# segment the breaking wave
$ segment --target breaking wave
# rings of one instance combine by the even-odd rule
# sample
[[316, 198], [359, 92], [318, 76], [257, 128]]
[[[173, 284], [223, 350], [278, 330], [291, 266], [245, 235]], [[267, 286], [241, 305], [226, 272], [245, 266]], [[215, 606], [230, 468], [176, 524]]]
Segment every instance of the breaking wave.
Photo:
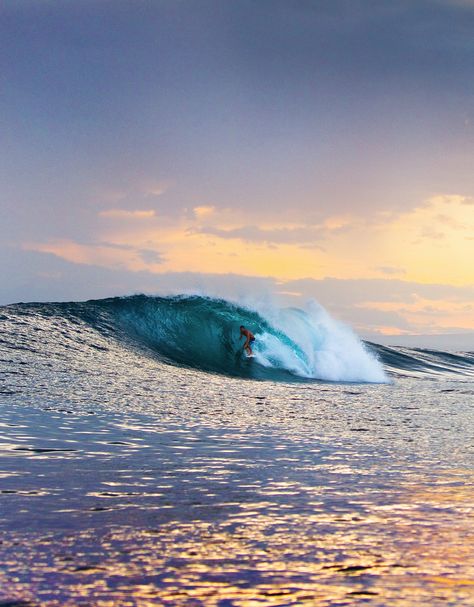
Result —
[[[1, 308], [1, 319], [13, 322], [12, 331], [21, 324], [33, 343], [38, 327], [47, 323], [48, 352], [59, 350], [64, 344], [74, 342], [79, 349], [91, 348], [85, 334], [94, 331], [122, 348], [138, 350], [144, 355], [163, 363], [231, 376], [276, 381], [321, 381], [383, 383], [389, 381], [389, 375], [405, 375], [474, 374], [474, 355], [401, 348], [390, 348], [362, 342], [348, 327], [335, 320], [315, 301], [304, 308], [279, 308], [266, 304], [243, 305], [221, 299], [201, 296], [154, 297], [139, 295], [84, 302], [19, 304]], [[253, 346], [255, 357], [248, 360], [243, 351], [243, 341], [239, 339], [239, 325], [247, 326], [256, 336]]]

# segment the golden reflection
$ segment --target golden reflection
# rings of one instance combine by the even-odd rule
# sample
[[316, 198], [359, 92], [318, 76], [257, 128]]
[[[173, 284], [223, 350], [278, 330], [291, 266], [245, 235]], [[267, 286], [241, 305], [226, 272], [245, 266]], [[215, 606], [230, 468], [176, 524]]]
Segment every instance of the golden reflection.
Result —
[[[474, 564], [471, 550], [474, 543], [472, 473], [457, 470], [438, 475], [435, 485], [429, 479], [414, 475], [387, 497], [391, 503], [383, 503], [383, 492], [375, 499], [358, 500], [338, 506], [336, 501], [324, 503], [314, 500], [319, 488], [283, 482], [269, 483], [269, 491], [259, 490], [266, 500], [250, 502], [220, 520], [179, 522], [175, 520], [152, 529], [117, 527], [98, 532], [91, 529], [66, 537], [46, 555], [42, 538], [21, 543], [21, 567], [30, 567], [36, 576], [54, 572], [59, 586], [67, 587], [71, 599], [61, 604], [74, 606], [84, 598], [94, 605], [170, 605], [218, 607], [224, 603], [240, 607], [290, 605], [353, 605], [363, 599], [364, 604], [408, 607], [433, 604], [433, 596], [440, 603], [459, 606], [474, 604]], [[300, 489], [298, 500], [286, 502], [281, 509], [275, 487]], [[3, 576], [2, 581], [13, 597], [32, 598], [13, 577], [8, 580]], [[3, 568], [18, 566], [18, 555], [8, 552]], [[75, 558], [65, 560], [69, 553]]]

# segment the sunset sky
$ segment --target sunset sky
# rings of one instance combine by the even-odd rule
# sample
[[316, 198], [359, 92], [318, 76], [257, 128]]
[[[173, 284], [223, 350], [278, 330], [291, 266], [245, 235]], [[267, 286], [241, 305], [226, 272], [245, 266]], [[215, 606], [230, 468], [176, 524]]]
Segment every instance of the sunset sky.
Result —
[[468, 0], [110, 0], [3, 0], [0, 6], [1, 142], [0, 302], [80, 299], [137, 293], [201, 292], [230, 296], [276, 297], [293, 306], [315, 298], [364, 336], [474, 332], [474, 1]]

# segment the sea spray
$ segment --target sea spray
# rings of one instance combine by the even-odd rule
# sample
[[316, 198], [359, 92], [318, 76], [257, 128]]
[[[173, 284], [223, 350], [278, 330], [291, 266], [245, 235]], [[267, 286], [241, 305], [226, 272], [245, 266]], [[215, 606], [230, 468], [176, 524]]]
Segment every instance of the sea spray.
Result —
[[306, 304], [305, 309], [295, 308], [282, 308], [271, 306], [266, 302], [264, 307], [254, 303], [254, 307], [277, 334], [269, 335], [264, 332], [256, 349], [258, 361], [265, 365], [281, 364], [299, 376], [330, 381], [383, 383], [388, 381], [387, 375], [374, 353], [368, 351], [365, 345], [347, 325], [335, 320], [317, 301], [311, 300]]

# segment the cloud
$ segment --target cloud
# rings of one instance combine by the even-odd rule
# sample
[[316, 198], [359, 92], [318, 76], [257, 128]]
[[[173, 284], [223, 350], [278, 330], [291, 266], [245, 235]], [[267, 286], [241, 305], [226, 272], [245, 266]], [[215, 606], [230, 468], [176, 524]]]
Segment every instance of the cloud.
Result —
[[312, 295], [329, 307], [341, 303], [350, 302], [350, 306], [366, 302], [377, 301], [392, 302], [400, 306], [410, 302], [415, 302], [418, 296], [428, 300], [434, 300], [471, 303], [474, 299], [474, 285], [459, 286], [447, 284], [421, 283], [407, 280], [382, 278], [372, 279], [342, 279], [329, 277], [321, 279], [300, 279], [285, 281], [286, 288], [293, 291], [299, 291], [308, 296]]
[[193, 211], [196, 217], [199, 219], [213, 214], [215, 210], [215, 206], [198, 206], [193, 208]]
[[145, 186], [143, 189], [143, 193], [148, 196], [157, 197], [159, 197], [163, 195], [168, 189], [169, 185], [164, 183], [160, 183], [158, 184]]
[[[286, 215], [280, 213], [272, 215], [257, 208], [248, 212], [215, 205], [197, 205], [173, 215], [159, 213], [159, 219], [154, 209], [121, 209], [116, 207], [100, 211], [100, 220], [89, 232], [90, 238], [50, 238], [43, 241], [30, 239], [38, 250], [54, 252], [72, 261], [91, 263], [96, 259], [100, 265], [111, 267], [121, 264], [136, 270], [153, 265], [151, 252], [140, 257], [139, 250], [156, 251], [161, 265], [156, 271], [218, 273], [232, 272], [243, 275], [271, 276], [284, 279], [320, 278], [331, 276], [343, 279], [389, 277], [403, 277], [412, 282], [467, 284], [474, 281], [471, 240], [467, 240], [474, 231], [473, 206], [465, 205], [463, 195], [438, 195], [424, 200], [413, 211], [397, 214], [378, 214], [371, 222], [353, 215], [335, 213], [317, 223], [297, 221], [298, 211], [290, 208]], [[443, 248], [438, 246], [442, 238]], [[117, 249], [115, 259], [113, 247]]]
[[141, 248], [126, 244], [102, 242], [82, 243], [64, 239], [59, 239], [44, 243], [27, 243], [23, 245], [23, 249], [29, 251], [36, 251], [42, 253], [50, 253], [56, 256], [74, 264], [103, 267], [114, 269], [123, 269], [131, 272], [145, 270], [156, 271], [158, 266], [164, 262], [165, 258], [159, 251]]
[[309, 246], [317, 248], [322, 248], [316, 241], [324, 239], [325, 231], [318, 227], [308, 227], [304, 226], [298, 227], [261, 228], [254, 225], [248, 225], [240, 227], [228, 229], [223, 229], [218, 227], [206, 226], [194, 229], [198, 233], [216, 236], [225, 239], [238, 239], [247, 242], [259, 243], [290, 244], [297, 244], [303, 246]]
[[474, 206], [466, 204], [467, 196], [455, 194], [439, 194], [424, 200], [411, 210], [388, 220], [385, 225], [379, 225], [374, 232], [366, 234], [369, 240], [373, 240], [377, 230], [380, 236], [378, 249], [382, 255], [388, 257], [388, 253], [396, 266], [404, 268], [408, 279], [423, 282], [443, 282], [455, 284], [465, 284], [474, 283], [474, 268], [471, 261], [474, 254], [471, 243], [465, 239], [474, 233]]
[[456, 194], [439, 194], [431, 197], [425, 203], [426, 206], [447, 205], [451, 204], [473, 204], [473, 198], [462, 195]]
[[454, 326], [474, 329], [474, 305], [461, 301], [454, 301], [450, 299], [435, 300], [426, 298], [419, 294], [415, 294], [411, 302], [399, 303], [380, 301], [369, 301], [359, 304], [359, 307], [379, 314], [384, 312], [397, 314], [404, 318], [408, 327], [417, 326], [419, 331], [429, 334], [443, 331], [452, 331]]
[[439, 4], [444, 4], [449, 7], [450, 6], [457, 6], [468, 9], [474, 9], [474, 0], [438, 0]]
[[[445, 238], [446, 234], [429, 226], [427, 226], [420, 229], [418, 234], [421, 239], [438, 240]], [[415, 239], [414, 243], [418, 243], [420, 241]]]
[[159, 252], [151, 249], [138, 249], [137, 252], [143, 261], [148, 265], [153, 264], [151, 265], [160, 264], [165, 261], [165, 257]]
[[397, 275], [404, 274], [407, 272], [402, 268], [401, 268], [393, 266], [377, 266], [379, 267], [375, 267], [375, 270], [384, 274], [389, 275]]
[[102, 210], [97, 214], [101, 217], [111, 218], [130, 219], [147, 219], [155, 217], [156, 213], [154, 209], [142, 210], [136, 210], [114, 209], [109, 209], [107, 210]]

